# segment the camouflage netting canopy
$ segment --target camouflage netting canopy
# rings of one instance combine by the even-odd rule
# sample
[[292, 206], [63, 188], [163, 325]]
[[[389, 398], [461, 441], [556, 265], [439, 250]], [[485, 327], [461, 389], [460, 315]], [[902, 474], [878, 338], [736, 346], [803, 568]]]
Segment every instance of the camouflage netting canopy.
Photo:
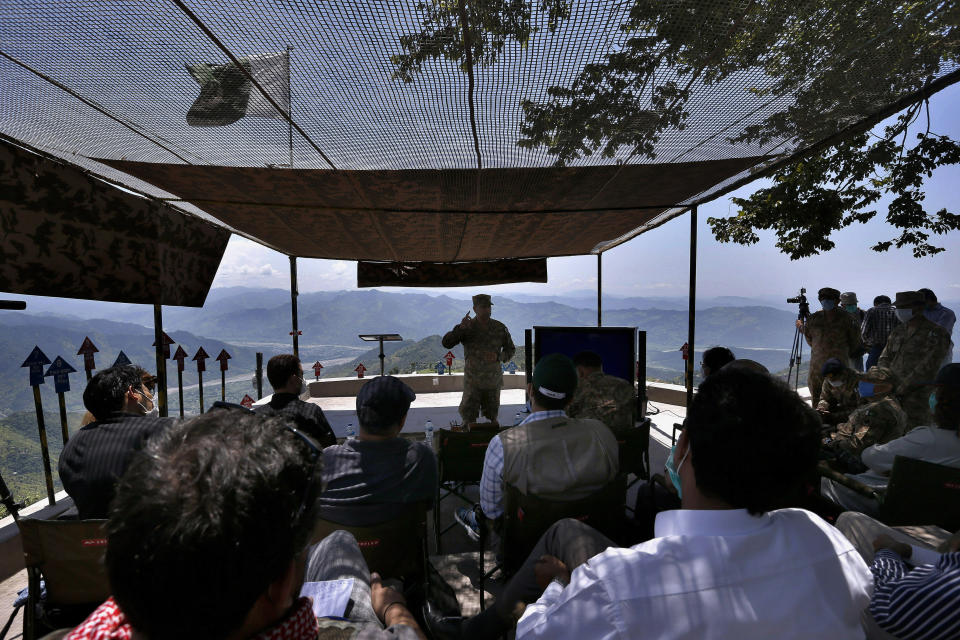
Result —
[[787, 161], [863, 128], [960, 79], [960, 9], [957, 2], [877, 0], [439, 0], [353, 1], [9, 0], [0, 6], [0, 133], [93, 173], [291, 255], [404, 264], [496, 261], [603, 252]]

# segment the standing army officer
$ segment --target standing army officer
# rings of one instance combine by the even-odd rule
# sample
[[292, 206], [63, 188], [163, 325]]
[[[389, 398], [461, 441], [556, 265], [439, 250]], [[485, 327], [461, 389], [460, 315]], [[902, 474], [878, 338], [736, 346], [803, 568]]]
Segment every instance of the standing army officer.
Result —
[[471, 319], [469, 311], [461, 322], [441, 338], [443, 347], [449, 349], [458, 344], [463, 344], [465, 362], [464, 389], [459, 411], [465, 425], [476, 421], [480, 411], [492, 422], [497, 423], [502, 383], [502, 371], [500, 363], [510, 361], [515, 352], [515, 346], [505, 325], [491, 318], [492, 304], [490, 296], [485, 294], [473, 295], [473, 307], [476, 317]]

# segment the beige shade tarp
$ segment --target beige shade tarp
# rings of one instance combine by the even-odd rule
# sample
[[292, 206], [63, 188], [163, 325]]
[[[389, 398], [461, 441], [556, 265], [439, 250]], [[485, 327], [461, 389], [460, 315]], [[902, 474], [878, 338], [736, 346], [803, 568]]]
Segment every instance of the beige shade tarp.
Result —
[[760, 163], [764, 158], [748, 157], [685, 163], [553, 168], [337, 171], [330, 170], [204, 166], [138, 162], [104, 159], [99, 161], [141, 179], [196, 206], [234, 228], [288, 254], [303, 257], [358, 260], [451, 262], [589, 254], [599, 245], [621, 237], [724, 180]]

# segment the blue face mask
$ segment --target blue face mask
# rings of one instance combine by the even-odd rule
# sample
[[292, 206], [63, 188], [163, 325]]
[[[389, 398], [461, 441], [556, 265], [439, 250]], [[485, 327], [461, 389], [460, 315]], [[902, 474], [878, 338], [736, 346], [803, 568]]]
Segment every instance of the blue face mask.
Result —
[[830, 311], [836, 308], [837, 304], [837, 301], [830, 299], [821, 300], [821, 304], [824, 311]]
[[858, 387], [859, 395], [864, 398], [873, 396], [875, 392], [874, 390], [875, 384], [870, 382], [860, 381]]
[[665, 466], [671, 481], [677, 491], [679, 497], [682, 499], [682, 489], [679, 471], [686, 458], [686, 453], [677, 466], [674, 465], [674, 457], [676, 446], [673, 446], [667, 459]]
[[929, 397], [928, 402], [931, 412], [934, 412], [937, 405], [937, 401], [936, 392], [932, 392]]

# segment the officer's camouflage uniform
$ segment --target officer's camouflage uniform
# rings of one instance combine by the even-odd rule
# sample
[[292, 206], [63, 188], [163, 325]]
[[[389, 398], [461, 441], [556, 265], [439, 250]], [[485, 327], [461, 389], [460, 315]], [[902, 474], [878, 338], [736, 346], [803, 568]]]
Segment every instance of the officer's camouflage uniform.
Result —
[[837, 424], [845, 421], [853, 410], [857, 407], [860, 398], [858, 390], [859, 377], [853, 370], [845, 369], [840, 374], [843, 383], [837, 387], [830, 384], [828, 380], [824, 379], [821, 389], [820, 399], [815, 408], [819, 411], [826, 411], [830, 414], [824, 418], [824, 423]]
[[864, 399], [862, 404], [851, 413], [847, 422], [838, 425], [836, 432], [832, 434], [833, 441], [832, 445], [857, 456], [866, 448], [875, 444], [883, 444], [902, 436], [906, 432], [907, 416], [895, 398], [888, 394], [884, 394]]
[[484, 326], [474, 318], [466, 331], [458, 325], [442, 337], [442, 344], [447, 350], [461, 343], [464, 348], [465, 367], [463, 396], [459, 408], [459, 412], [465, 424], [475, 422], [480, 412], [491, 421], [497, 421], [499, 409], [503, 375], [500, 363], [509, 361], [515, 353], [515, 346], [505, 325], [491, 317]]
[[572, 400], [565, 410], [569, 418], [591, 418], [601, 421], [617, 435], [636, 426], [636, 394], [631, 384], [622, 378], [597, 371], [580, 379]]
[[821, 370], [828, 359], [837, 358], [848, 369], [851, 365], [851, 354], [862, 347], [859, 327], [856, 327], [850, 314], [839, 308], [828, 311], [818, 311], [811, 315], [803, 330], [807, 342], [811, 347], [811, 352], [808, 379], [808, 385], [812, 398], [812, 404], [816, 407], [819, 402], [823, 378]]
[[931, 391], [930, 387], [921, 386], [911, 389], [913, 385], [934, 380], [945, 357], [950, 344], [950, 335], [940, 326], [920, 315], [895, 327], [890, 333], [885, 347], [878, 361], [878, 365], [891, 369], [900, 381], [897, 393], [904, 410], [907, 414], [909, 427], [932, 424], [933, 419], [929, 409], [928, 399]]

